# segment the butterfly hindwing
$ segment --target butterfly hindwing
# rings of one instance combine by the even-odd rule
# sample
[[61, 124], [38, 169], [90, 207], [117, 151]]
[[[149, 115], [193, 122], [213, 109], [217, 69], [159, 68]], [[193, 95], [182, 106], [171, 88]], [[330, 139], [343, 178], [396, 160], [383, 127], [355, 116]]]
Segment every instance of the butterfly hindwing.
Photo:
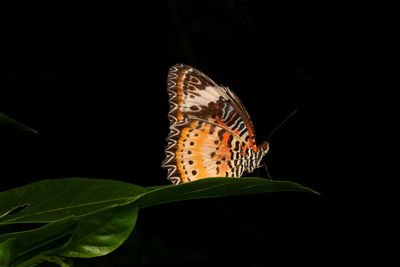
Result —
[[231, 134], [221, 128], [215, 127], [215, 125], [194, 120], [186, 126], [181, 128], [181, 135], [177, 142], [177, 146], [175, 154], [177, 169], [179, 176], [183, 182], [191, 181], [206, 177], [212, 177], [225, 176], [223, 177], [235, 176], [231, 166], [232, 154], [230, 153], [231, 145], [234, 141]]

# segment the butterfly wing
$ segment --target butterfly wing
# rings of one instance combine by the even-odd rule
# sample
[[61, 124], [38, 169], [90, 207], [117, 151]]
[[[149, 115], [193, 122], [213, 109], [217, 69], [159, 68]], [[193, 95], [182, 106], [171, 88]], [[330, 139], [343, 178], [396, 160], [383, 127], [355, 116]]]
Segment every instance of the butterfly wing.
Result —
[[219, 176], [228, 177], [240, 177], [245, 169], [244, 157], [252, 155], [252, 151], [256, 151], [254, 129], [248, 114], [238, 97], [227, 88], [219, 86], [203, 73], [187, 65], [178, 64], [170, 68], [168, 76], [168, 89], [170, 108], [168, 115], [170, 122], [170, 133], [167, 139], [166, 156], [163, 166], [168, 169], [168, 179], [175, 183], [185, 182], [203, 178]]

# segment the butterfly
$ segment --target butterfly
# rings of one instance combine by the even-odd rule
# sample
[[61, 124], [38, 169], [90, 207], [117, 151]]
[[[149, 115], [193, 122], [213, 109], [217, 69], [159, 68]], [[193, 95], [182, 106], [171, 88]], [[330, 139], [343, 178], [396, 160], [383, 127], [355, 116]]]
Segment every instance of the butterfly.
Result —
[[161, 166], [168, 170], [167, 179], [174, 184], [184, 183], [208, 177], [241, 177], [244, 172], [252, 172], [262, 165], [261, 160], [269, 152], [269, 142], [264, 142], [257, 147], [255, 140], [254, 128], [248, 112], [240, 100], [229, 88], [218, 85], [202, 72], [190, 66], [182, 64], [176, 64], [169, 69], [167, 84], [170, 108], [168, 115], [170, 123], [165, 152], [167, 156]]

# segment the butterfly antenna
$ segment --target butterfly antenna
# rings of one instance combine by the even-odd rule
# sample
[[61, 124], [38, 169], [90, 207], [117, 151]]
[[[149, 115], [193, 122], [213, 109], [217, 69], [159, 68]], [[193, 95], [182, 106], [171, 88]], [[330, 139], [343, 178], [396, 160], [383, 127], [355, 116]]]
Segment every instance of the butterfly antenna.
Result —
[[274, 133], [280, 128], [292, 117], [297, 113], [297, 110], [294, 110], [291, 114], [286, 117], [279, 125], [274, 128], [272, 132], [268, 135], [267, 140], [269, 140]]

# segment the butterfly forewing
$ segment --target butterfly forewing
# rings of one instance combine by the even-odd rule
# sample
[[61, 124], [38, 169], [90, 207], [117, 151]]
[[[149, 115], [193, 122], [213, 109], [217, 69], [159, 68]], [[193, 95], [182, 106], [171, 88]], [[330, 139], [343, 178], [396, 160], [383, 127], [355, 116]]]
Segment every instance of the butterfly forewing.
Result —
[[170, 108], [168, 116], [170, 120], [170, 133], [167, 139], [166, 156], [163, 166], [168, 169], [168, 179], [175, 183], [185, 182], [208, 177], [240, 177], [247, 167], [249, 160], [255, 160], [259, 149], [255, 144], [254, 130], [248, 114], [244, 106], [236, 95], [227, 88], [219, 86], [203, 73], [187, 65], [178, 64], [170, 68], [168, 76], [168, 89]]

